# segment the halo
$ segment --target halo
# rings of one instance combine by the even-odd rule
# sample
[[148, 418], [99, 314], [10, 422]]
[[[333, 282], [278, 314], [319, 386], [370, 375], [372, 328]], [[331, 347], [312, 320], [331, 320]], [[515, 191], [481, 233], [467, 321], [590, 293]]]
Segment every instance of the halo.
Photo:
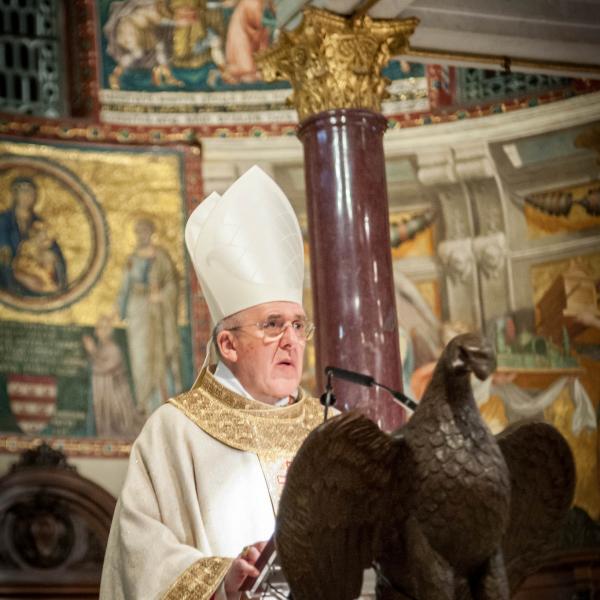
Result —
[[125, 227], [128, 234], [134, 232], [135, 225], [140, 221], [146, 220], [153, 224], [154, 229], [152, 235], [152, 242], [155, 243], [159, 240], [165, 240], [166, 236], [165, 231], [165, 226], [164, 221], [160, 219], [158, 215], [152, 213], [147, 211], [140, 211], [126, 216], [125, 223]]
[[89, 258], [84, 270], [80, 275], [70, 282], [66, 290], [62, 290], [57, 293], [27, 296], [4, 289], [0, 289], [0, 303], [17, 310], [35, 313], [42, 313], [63, 309], [80, 299], [92, 289], [103, 270], [106, 263], [108, 252], [108, 234], [105, 217], [100, 206], [91, 192], [77, 176], [61, 164], [51, 160], [5, 154], [0, 157], [0, 173], [16, 171], [28, 174], [36, 183], [38, 191], [38, 198], [36, 204], [36, 212], [41, 212], [40, 203], [47, 199], [41, 196], [42, 188], [37, 183], [38, 177], [47, 177], [68, 190], [73, 202], [79, 205], [85, 214], [91, 229], [91, 248]]

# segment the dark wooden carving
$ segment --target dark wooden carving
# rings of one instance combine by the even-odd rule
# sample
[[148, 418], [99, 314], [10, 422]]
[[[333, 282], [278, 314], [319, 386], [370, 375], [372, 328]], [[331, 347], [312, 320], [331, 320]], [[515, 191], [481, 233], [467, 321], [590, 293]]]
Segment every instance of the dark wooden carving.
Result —
[[27, 450], [22, 453], [18, 462], [11, 466], [11, 472], [16, 472], [28, 467], [54, 467], [66, 469], [75, 470], [74, 467], [68, 464], [66, 456], [61, 452], [52, 448], [46, 443], [43, 443], [32, 449]]
[[544, 563], [540, 569], [525, 580], [515, 596], [515, 600], [591, 600], [600, 600], [600, 523], [595, 521], [581, 508], [575, 507], [570, 510], [561, 532], [560, 549]]
[[62, 453], [43, 444], [33, 450], [26, 451], [6, 476], [0, 478], [0, 599], [16, 598], [47, 599], [72, 598], [86, 599], [98, 597], [102, 564], [116, 500], [98, 485], [80, 476]]
[[553, 557], [541, 568], [535, 573], [527, 578], [514, 596], [514, 600], [600, 600], [600, 548], [577, 552], [567, 552]]

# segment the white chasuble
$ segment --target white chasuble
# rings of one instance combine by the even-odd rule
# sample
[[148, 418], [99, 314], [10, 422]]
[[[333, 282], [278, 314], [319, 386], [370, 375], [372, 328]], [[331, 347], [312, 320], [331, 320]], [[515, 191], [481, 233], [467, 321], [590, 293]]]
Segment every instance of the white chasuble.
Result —
[[170, 600], [207, 600], [216, 592], [233, 559], [248, 545], [269, 539], [274, 532], [274, 513], [289, 462], [308, 433], [322, 421], [322, 408], [316, 399], [301, 396], [296, 403], [283, 407], [272, 407], [234, 393], [218, 383], [208, 371], [204, 371], [193, 389], [173, 399], [152, 414], [132, 447], [128, 471], [113, 519], [103, 570], [100, 596], [102, 600], [148, 600], [162, 598]]

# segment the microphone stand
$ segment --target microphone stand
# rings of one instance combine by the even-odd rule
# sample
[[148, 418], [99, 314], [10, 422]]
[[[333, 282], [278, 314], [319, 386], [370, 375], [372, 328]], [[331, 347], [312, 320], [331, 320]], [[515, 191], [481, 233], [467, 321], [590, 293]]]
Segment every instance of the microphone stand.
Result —
[[333, 392], [333, 377], [366, 387], [378, 387], [384, 389], [389, 392], [394, 401], [412, 414], [416, 409], [418, 404], [402, 392], [398, 391], [378, 382], [371, 376], [337, 367], [329, 366], [325, 368], [325, 374], [327, 377], [325, 391], [320, 399], [321, 403], [324, 407], [324, 420], [327, 420], [329, 407], [335, 404], [336, 398]]
[[321, 396], [320, 401], [324, 408], [324, 421], [328, 420], [328, 415], [329, 407], [334, 405], [336, 402], [336, 398], [333, 392], [333, 385], [332, 381], [333, 377], [333, 373], [329, 367], [324, 371], [327, 377], [325, 391], [323, 395]]

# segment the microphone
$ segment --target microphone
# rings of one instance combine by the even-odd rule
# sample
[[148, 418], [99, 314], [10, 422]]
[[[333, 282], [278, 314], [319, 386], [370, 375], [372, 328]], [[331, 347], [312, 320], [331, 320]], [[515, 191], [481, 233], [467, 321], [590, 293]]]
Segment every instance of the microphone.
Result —
[[325, 368], [325, 373], [328, 377], [330, 373], [337, 378], [351, 382], [366, 387], [370, 387], [374, 385], [375, 381], [373, 377], [337, 367], [329, 366]]
[[326, 391], [321, 397], [321, 403], [325, 406], [327, 415], [327, 408], [335, 403], [335, 397], [333, 393], [332, 379], [334, 376], [340, 379], [359, 385], [366, 387], [379, 387], [389, 392], [392, 396], [393, 400], [404, 408], [414, 412], [418, 406], [416, 402], [407, 396], [402, 392], [392, 389], [387, 386], [376, 381], [372, 376], [337, 367], [329, 366], [325, 368], [325, 374], [327, 377]]

